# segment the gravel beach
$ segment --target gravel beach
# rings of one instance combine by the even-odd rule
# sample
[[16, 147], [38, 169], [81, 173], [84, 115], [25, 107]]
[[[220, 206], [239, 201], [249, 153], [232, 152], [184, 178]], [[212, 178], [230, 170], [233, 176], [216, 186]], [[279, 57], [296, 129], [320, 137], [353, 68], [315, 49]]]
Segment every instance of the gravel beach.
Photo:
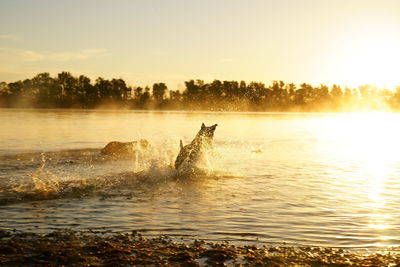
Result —
[[134, 232], [127, 234], [91, 231], [79, 232], [67, 230], [54, 232], [47, 234], [41, 234], [26, 232], [16, 232], [0, 231], [0, 266], [7, 266], [400, 266], [400, 251], [395, 248], [363, 253], [334, 248], [317, 247], [267, 246], [260, 247], [253, 245], [235, 245], [228, 243], [216, 243], [197, 240], [190, 243], [173, 241], [168, 237], [162, 236], [154, 238], [143, 237], [140, 233]]

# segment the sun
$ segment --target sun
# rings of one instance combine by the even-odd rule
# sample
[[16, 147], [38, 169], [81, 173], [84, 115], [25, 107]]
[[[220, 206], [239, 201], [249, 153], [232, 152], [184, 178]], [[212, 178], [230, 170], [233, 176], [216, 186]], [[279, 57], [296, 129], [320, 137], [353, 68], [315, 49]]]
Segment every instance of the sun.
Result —
[[389, 21], [371, 21], [363, 20], [363, 24], [354, 20], [346, 22], [346, 27], [342, 26], [332, 30], [323, 45], [321, 45], [321, 50], [316, 52], [319, 69], [315, 69], [315, 75], [320, 75], [331, 83], [334, 83], [355, 88], [359, 86], [368, 84], [380, 88], [394, 89], [394, 87], [400, 85], [400, 77], [397, 70], [400, 62], [400, 29], [393, 23]]
[[397, 66], [400, 61], [400, 53], [398, 47], [395, 46], [395, 43], [387, 40], [378, 39], [376, 40], [368, 40], [360, 44], [356, 47], [352, 47], [347, 54], [343, 64], [342, 77], [344, 83], [353, 86], [367, 84], [376, 85], [380, 87], [385, 86], [392, 87], [399, 84], [399, 77], [397, 73]]

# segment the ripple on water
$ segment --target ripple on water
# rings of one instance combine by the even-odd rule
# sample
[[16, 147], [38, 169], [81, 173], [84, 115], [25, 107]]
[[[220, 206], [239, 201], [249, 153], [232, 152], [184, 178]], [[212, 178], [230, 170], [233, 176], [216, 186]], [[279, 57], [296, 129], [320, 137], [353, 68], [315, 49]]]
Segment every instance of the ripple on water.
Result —
[[[8, 127], [19, 129], [11, 135], [2, 131], [8, 147], [0, 147], [0, 228], [39, 231], [48, 231], [68, 227], [76, 229], [105, 229], [119, 231], [144, 230], [148, 235], [161, 234], [192, 236], [218, 240], [234, 240], [318, 245], [352, 247], [400, 245], [399, 183], [400, 163], [397, 153], [400, 149], [400, 130], [393, 126], [398, 117], [369, 118], [335, 115], [314, 116], [286, 115], [272, 117], [267, 114], [260, 116], [209, 114], [153, 114], [129, 112], [123, 114], [110, 112], [93, 114], [69, 111], [56, 118], [57, 111], [36, 113], [22, 112], [27, 124], [19, 125], [14, 117], [0, 112], [1, 121]], [[215, 136], [218, 157], [213, 161], [214, 172], [210, 175], [193, 179], [175, 178], [170, 168], [179, 147], [179, 139], [189, 142], [198, 126], [205, 119], [220, 125]], [[130, 140], [147, 138], [156, 148], [151, 154], [140, 158], [127, 158], [115, 160], [99, 155], [100, 147], [112, 140]], [[66, 131], [62, 138], [54, 135], [54, 121]], [[370, 128], [374, 123], [380, 127], [380, 131]], [[171, 127], [171, 121], [183, 127]], [[76, 125], [77, 117], [84, 123]], [[40, 129], [30, 130], [40, 124]]]

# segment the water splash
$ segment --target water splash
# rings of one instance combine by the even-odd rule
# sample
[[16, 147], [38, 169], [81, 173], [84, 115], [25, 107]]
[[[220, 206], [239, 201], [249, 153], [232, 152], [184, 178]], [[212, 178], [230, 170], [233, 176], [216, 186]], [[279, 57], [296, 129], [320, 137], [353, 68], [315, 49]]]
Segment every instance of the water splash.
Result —
[[46, 154], [42, 152], [40, 155], [40, 165], [31, 175], [30, 180], [11, 189], [15, 193], [18, 195], [25, 195], [23, 194], [35, 195], [41, 198], [45, 198], [52, 195], [56, 194], [59, 190], [60, 184], [60, 179], [50, 171], [46, 169]]
[[218, 159], [221, 159], [221, 154], [217, 152], [208, 154], [207, 159], [200, 165], [194, 167], [182, 168], [178, 171], [174, 169], [173, 164], [177, 152], [165, 145], [160, 148], [152, 147], [148, 149], [139, 148], [135, 154], [117, 158], [101, 155], [98, 150], [77, 150], [40, 153], [27, 155], [19, 155], [15, 158], [26, 158], [26, 161], [35, 161], [36, 166], [27, 179], [20, 180], [18, 185], [0, 186], [0, 205], [5, 205], [10, 203], [67, 198], [78, 198], [98, 196], [119, 196], [128, 195], [137, 188], [150, 187], [161, 187], [172, 182], [209, 177], [230, 176], [218, 167]]
[[59, 187], [59, 178], [53, 174], [45, 168], [46, 162], [46, 157], [45, 153], [41, 153], [41, 164], [32, 175], [31, 177], [32, 181], [31, 185], [33, 190], [37, 192], [41, 192], [45, 194], [52, 193], [57, 191]]

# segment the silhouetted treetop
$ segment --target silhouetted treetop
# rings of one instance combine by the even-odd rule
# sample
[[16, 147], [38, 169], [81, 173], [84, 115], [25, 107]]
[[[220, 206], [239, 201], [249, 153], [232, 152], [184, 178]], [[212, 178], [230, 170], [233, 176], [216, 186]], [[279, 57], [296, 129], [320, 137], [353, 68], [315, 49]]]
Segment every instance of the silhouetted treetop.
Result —
[[298, 85], [281, 81], [273, 81], [269, 86], [261, 82], [229, 81], [214, 80], [210, 83], [199, 79], [184, 81], [184, 90], [169, 90], [166, 84], [161, 82], [155, 83], [150, 87], [129, 87], [123, 79], [105, 79], [99, 76], [93, 83], [89, 77], [82, 75], [77, 77], [68, 72], [62, 72], [52, 78], [48, 72], [38, 74], [30, 79], [8, 83], [0, 82], [0, 107], [72, 108], [105, 108], [109, 107], [131, 109], [168, 109], [191, 110], [238, 111], [311, 111], [315, 112], [360, 111], [373, 109], [400, 110], [400, 86], [394, 91], [382, 89], [368, 85], [364, 85], [357, 88], [342, 87], [335, 84], [330, 87], [323, 84], [315, 86], [305, 83]]

